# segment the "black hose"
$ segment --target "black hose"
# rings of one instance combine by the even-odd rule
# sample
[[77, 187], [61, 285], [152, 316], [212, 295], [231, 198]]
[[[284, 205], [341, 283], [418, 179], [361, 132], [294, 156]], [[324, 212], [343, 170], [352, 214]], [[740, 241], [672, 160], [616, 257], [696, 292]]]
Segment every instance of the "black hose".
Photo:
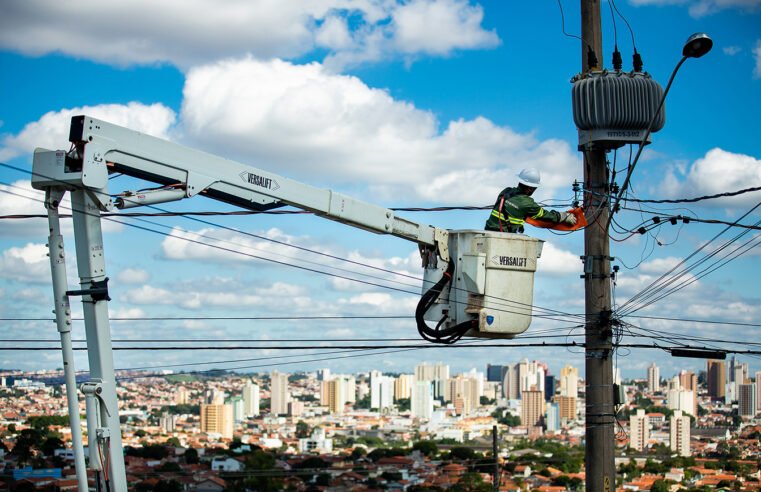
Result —
[[441, 327], [448, 318], [445, 314], [434, 328], [429, 327], [424, 318], [425, 313], [429, 310], [441, 293], [446, 285], [451, 282], [454, 271], [454, 262], [450, 260], [442, 277], [434, 286], [422, 295], [416, 309], [415, 315], [418, 331], [422, 338], [427, 341], [435, 343], [450, 344], [454, 343], [460, 339], [471, 329], [477, 327], [477, 320], [473, 319], [442, 330]]

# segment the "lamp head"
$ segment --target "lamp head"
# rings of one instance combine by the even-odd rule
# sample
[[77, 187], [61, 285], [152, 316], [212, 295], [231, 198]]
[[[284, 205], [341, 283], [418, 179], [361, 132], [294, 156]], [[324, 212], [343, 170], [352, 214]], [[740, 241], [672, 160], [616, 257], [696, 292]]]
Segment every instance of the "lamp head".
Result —
[[700, 58], [711, 50], [713, 45], [712, 39], [706, 33], [695, 33], [688, 38], [683, 48], [683, 56], [690, 58]]

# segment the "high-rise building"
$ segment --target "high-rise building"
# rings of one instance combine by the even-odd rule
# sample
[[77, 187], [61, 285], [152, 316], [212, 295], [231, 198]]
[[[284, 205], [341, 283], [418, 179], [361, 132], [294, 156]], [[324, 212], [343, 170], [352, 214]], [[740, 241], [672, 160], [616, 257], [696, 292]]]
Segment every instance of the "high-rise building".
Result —
[[693, 372], [682, 370], [679, 374], [680, 385], [682, 389], [694, 391], [697, 395], [698, 383], [698, 378]]
[[556, 393], [557, 385], [557, 381], [554, 375], [545, 374], [544, 395], [546, 401], [551, 401]]
[[649, 429], [649, 420], [643, 409], [637, 409], [636, 414], [630, 415], [630, 447], [641, 452], [647, 447], [650, 436]]
[[432, 385], [430, 381], [420, 380], [416, 380], [413, 390], [411, 401], [411, 407], [412, 415], [417, 418], [430, 420], [433, 414], [433, 402], [434, 398]]
[[174, 400], [176, 404], [180, 405], [189, 403], [189, 398], [190, 394], [188, 390], [183, 386], [178, 387], [174, 396]]
[[761, 371], [755, 373], [756, 396], [756, 409], [757, 413], [761, 413]]
[[423, 363], [415, 366], [415, 381], [428, 381], [432, 383], [434, 390], [434, 398], [442, 398], [446, 381], [450, 376], [449, 366], [443, 363], [433, 364]]
[[501, 365], [497, 365], [487, 364], [487, 381], [492, 382], [502, 382], [504, 375], [505, 370], [502, 369], [506, 366]]
[[510, 400], [516, 400], [520, 398], [520, 369], [518, 365], [508, 366], [503, 377], [503, 397]]
[[297, 417], [301, 416], [304, 412], [305, 407], [304, 402], [295, 399], [291, 399], [287, 404], [288, 412], [288, 416]]
[[281, 373], [276, 370], [271, 372], [271, 413], [276, 415], [287, 414], [288, 412], [288, 403], [290, 399], [290, 395], [288, 385], [288, 374]]
[[521, 400], [521, 422], [523, 426], [529, 427], [540, 426], [545, 412], [545, 404], [543, 391], [532, 389], [522, 391]]
[[461, 399], [462, 410], [461, 415], [470, 415], [480, 404], [480, 398], [479, 389], [481, 387], [479, 379], [472, 377], [467, 377], [463, 374], [447, 380], [444, 396], [445, 400], [456, 403], [456, 400]]
[[173, 433], [176, 429], [176, 424], [179, 416], [166, 413], [163, 413], [160, 419], [160, 426], [164, 432], [169, 433]]
[[200, 410], [200, 423], [201, 431], [207, 433], [215, 433], [219, 434], [224, 438], [232, 439], [233, 435], [233, 409], [231, 405], [221, 404], [202, 404]]
[[655, 393], [660, 391], [660, 372], [658, 367], [653, 362], [647, 369], [647, 385], [649, 393]]
[[397, 401], [401, 399], [410, 399], [411, 397], [415, 379], [413, 374], [400, 374], [398, 378], [396, 378], [394, 385], [394, 400]]
[[241, 422], [245, 419], [244, 410], [244, 402], [242, 396], [231, 397], [228, 401], [224, 403], [231, 405], [232, 409], [233, 422]]
[[243, 388], [242, 395], [243, 393], [244, 413], [246, 417], [254, 417], [260, 415], [260, 397], [259, 386], [251, 381], [247, 381]]
[[321, 386], [321, 404], [328, 406], [329, 410], [331, 414], [343, 414], [346, 401], [344, 393], [345, 391], [345, 386], [342, 382], [341, 378], [336, 378], [328, 381], [322, 381]]
[[725, 398], [725, 380], [726, 376], [725, 369], [725, 365], [724, 361], [718, 360], [707, 360], [707, 384], [709, 397], [713, 400], [723, 401]]
[[559, 403], [548, 403], [547, 406], [545, 421], [546, 431], [551, 432], [558, 432], [560, 429], [560, 425], [561, 421]]
[[370, 384], [371, 408], [377, 409], [380, 411], [393, 407], [394, 391], [394, 384], [395, 382], [393, 377], [385, 376], [384, 377], [380, 371], [371, 371], [370, 376]]
[[756, 387], [759, 383], [753, 383], [749, 384], [741, 384], [737, 385], [738, 389], [738, 412], [740, 417], [753, 417], [757, 414]]
[[577, 398], [572, 396], [564, 396], [560, 395], [556, 397], [556, 401], [559, 407], [559, 416], [561, 420], [570, 421], [576, 419]]
[[688, 415], [683, 415], [682, 410], [675, 410], [670, 419], [670, 447], [672, 451], [683, 457], [691, 456], [690, 441], [690, 426], [691, 420]]
[[561, 396], [568, 396], [576, 398], [578, 397], [578, 385], [579, 375], [578, 368], [568, 365], [564, 366], [560, 372], [559, 391]]
[[669, 409], [676, 410], [696, 416], [696, 393], [690, 390], [678, 389], [670, 389], [667, 393], [667, 406]]

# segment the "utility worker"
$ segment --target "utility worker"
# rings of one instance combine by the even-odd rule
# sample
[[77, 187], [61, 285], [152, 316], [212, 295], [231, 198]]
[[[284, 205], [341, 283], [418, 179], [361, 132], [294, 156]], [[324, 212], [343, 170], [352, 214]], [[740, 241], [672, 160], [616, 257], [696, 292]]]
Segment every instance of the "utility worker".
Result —
[[518, 176], [518, 186], [505, 188], [498, 196], [490, 216], [485, 225], [485, 230], [518, 233], [523, 233], [525, 220], [529, 218], [555, 223], [565, 223], [572, 226], [576, 224], [577, 220], [576, 216], [571, 213], [544, 209], [533, 200], [531, 196], [540, 184], [541, 177], [539, 171], [533, 168], [522, 169]]

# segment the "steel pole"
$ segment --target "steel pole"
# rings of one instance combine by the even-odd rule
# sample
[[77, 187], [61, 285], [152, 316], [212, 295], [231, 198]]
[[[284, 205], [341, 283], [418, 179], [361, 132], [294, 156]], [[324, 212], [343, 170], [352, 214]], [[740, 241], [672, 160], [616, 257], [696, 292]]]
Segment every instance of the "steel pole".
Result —
[[126, 491], [127, 487], [121, 434], [120, 429], [110, 326], [108, 312], [108, 298], [86, 292], [107, 282], [106, 274], [100, 211], [97, 203], [87, 190], [72, 191], [72, 211], [85, 326], [87, 342], [87, 348], [91, 380], [99, 384], [101, 390], [97, 391], [100, 429], [88, 429], [88, 433], [96, 432], [105, 460], [109, 465], [104, 471], [111, 491]]
[[75, 465], [75, 469], [79, 492], [88, 492], [88, 485], [80, 417], [78, 393], [71, 335], [72, 323], [69, 299], [66, 293], [68, 289], [63, 236], [61, 234], [60, 221], [58, 206], [63, 195], [63, 191], [47, 188], [45, 204], [48, 212], [49, 235], [48, 243], [53, 289], [55, 319], [60, 336], [67, 401]]

